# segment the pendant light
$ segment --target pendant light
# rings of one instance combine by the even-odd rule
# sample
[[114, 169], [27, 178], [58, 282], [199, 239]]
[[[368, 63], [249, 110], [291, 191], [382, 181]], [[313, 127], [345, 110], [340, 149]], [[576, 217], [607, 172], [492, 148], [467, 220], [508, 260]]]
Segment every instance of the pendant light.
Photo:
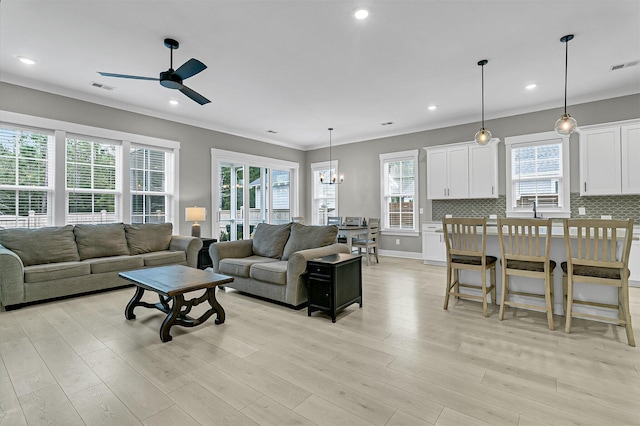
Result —
[[575, 131], [577, 126], [577, 121], [567, 113], [567, 80], [568, 58], [568, 42], [574, 38], [574, 34], [570, 34], [562, 37], [560, 41], [565, 44], [565, 80], [564, 103], [564, 112], [560, 119], [557, 120], [555, 124], [555, 131], [562, 135], [569, 135]]
[[488, 144], [492, 137], [491, 132], [485, 128], [484, 121], [484, 67], [489, 61], [485, 59], [480, 61], [476, 64], [482, 67], [482, 126], [480, 130], [476, 133], [474, 139], [477, 144], [483, 146]]
[[[319, 179], [321, 184], [327, 184], [331, 185], [336, 184], [340, 184], [344, 182], [344, 174], [337, 175], [336, 171], [332, 175], [330, 170], [330, 175], [329, 179], [325, 179], [324, 173], [320, 173]], [[332, 164], [332, 134], [333, 128], [328, 128], [329, 132], [329, 169], [331, 170]]]

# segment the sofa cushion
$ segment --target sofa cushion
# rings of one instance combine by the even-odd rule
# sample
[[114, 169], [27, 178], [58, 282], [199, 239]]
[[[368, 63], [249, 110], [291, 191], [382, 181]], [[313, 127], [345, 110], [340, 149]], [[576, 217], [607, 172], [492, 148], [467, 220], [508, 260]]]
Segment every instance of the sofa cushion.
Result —
[[279, 259], [282, 257], [284, 248], [290, 234], [291, 224], [289, 223], [281, 225], [272, 225], [263, 223], [259, 223], [254, 231], [253, 242], [253, 253], [256, 255], [266, 257]]
[[287, 266], [289, 262], [285, 261], [278, 261], [274, 262], [253, 264], [250, 269], [250, 277], [253, 279], [279, 285], [286, 285]]
[[322, 226], [308, 226], [297, 223], [292, 223], [290, 236], [285, 246], [282, 258], [282, 260], [287, 260], [295, 252], [302, 250], [326, 246], [335, 243], [338, 231], [338, 227], [334, 225]]
[[0, 230], [0, 244], [17, 254], [21, 259], [25, 266], [53, 263], [78, 261], [80, 260], [73, 231], [73, 224], [60, 227], [47, 227], [32, 229], [21, 228], [7, 229]]
[[124, 256], [118, 256], [103, 258], [98, 258], [86, 260], [86, 261], [90, 266], [92, 274], [96, 274], [110, 272], [119, 272], [137, 269], [144, 267], [144, 259], [140, 256], [131, 256], [128, 255]]
[[250, 257], [238, 258], [225, 258], [219, 261], [219, 273], [240, 277], [249, 278], [250, 276], [250, 270], [251, 266], [257, 263], [277, 262], [276, 259], [257, 256], [248, 256]]
[[144, 260], [144, 266], [158, 266], [174, 264], [181, 264], [186, 265], [186, 253], [183, 251], [161, 251], [141, 255]]
[[80, 258], [82, 260], [93, 258], [123, 255], [130, 255], [125, 236], [124, 223], [113, 223], [111, 224], [101, 224], [97, 225], [85, 224], [77, 224], [74, 228], [74, 233]]
[[61, 263], [44, 264], [28, 266], [24, 268], [24, 283], [33, 283], [69, 278], [91, 274], [90, 265], [80, 262], [59, 262]]
[[163, 223], [161, 224], [125, 224], [125, 235], [130, 255], [134, 255], [165, 250], [169, 249], [172, 233], [172, 223]]

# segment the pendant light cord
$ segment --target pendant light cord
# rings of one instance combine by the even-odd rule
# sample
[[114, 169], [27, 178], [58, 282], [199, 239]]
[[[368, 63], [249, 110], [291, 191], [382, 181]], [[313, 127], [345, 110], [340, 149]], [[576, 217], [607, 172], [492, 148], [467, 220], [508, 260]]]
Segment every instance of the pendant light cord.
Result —
[[568, 113], [567, 112], [567, 84], [568, 78], [567, 80], [568, 70], [568, 48], [569, 40], [568, 38], [565, 42], [566, 46], [565, 63], [565, 82], [564, 103], [564, 114]]
[[482, 96], [482, 128], [483, 130], [485, 126], [484, 125], [484, 63], [481, 67], [482, 83], [481, 85], [482, 89], [481, 88]]

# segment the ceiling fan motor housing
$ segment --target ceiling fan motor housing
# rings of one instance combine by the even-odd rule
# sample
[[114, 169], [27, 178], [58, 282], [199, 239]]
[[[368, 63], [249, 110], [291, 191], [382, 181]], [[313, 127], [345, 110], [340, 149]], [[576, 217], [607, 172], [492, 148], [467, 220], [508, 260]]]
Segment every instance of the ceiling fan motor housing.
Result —
[[170, 69], [171, 70], [165, 71], [160, 73], [159, 81], [162, 86], [173, 89], [179, 89], [183, 87], [183, 80], [174, 73], [174, 70]]

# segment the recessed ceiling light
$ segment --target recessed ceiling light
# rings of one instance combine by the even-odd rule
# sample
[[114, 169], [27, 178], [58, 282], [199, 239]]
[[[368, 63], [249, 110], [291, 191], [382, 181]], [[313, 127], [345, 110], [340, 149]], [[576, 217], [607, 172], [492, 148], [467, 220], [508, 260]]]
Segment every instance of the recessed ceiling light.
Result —
[[31, 59], [26, 57], [18, 56], [18, 60], [25, 64], [30, 65], [34, 65], [35, 63], [35, 61]]
[[537, 84], [533, 83], [532, 84], [528, 84], [527, 86], [524, 87], [528, 90], [532, 90], [536, 88], [537, 86]]
[[365, 8], [359, 8], [354, 11], [353, 15], [356, 19], [361, 20], [362, 20], [366, 19], [369, 15], [369, 11]]
[[172, 105], [174, 105], [174, 106], [179, 104], [180, 103], [176, 100], [171, 100], [168, 102]]
[[433, 111], [437, 109], [437, 106], [435, 105], [430, 105], [429, 107], [428, 105], [428, 110]]

